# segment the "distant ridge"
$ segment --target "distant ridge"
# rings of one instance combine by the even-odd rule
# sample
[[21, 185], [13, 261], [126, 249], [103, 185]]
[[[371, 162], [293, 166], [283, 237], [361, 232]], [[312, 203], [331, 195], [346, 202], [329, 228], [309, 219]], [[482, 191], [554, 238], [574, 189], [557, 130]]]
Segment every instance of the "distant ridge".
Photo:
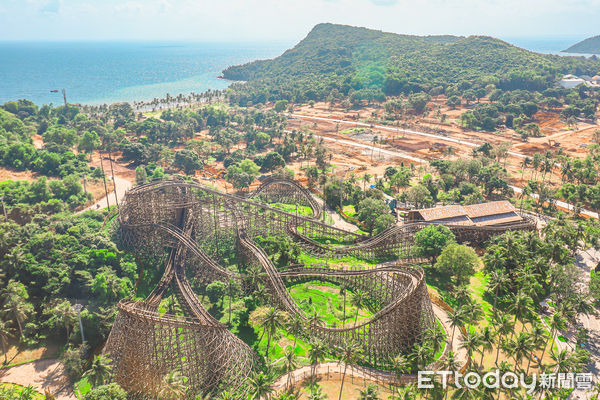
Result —
[[295, 46], [274, 59], [254, 61], [243, 65], [231, 66], [223, 71], [223, 78], [247, 83], [234, 85], [236, 96], [235, 100], [240, 104], [278, 99], [285, 99], [299, 102], [351, 96], [355, 98], [372, 99], [434, 90], [439, 92], [450, 86], [470, 87], [474, 82], [484, 87], [490, 83], [503, 90], [527, 90], [542, 91], [555, 85], [559, 77], [565, 74], [587, 74], [591, 76], [600, 73], [600, 62], [596, 60], [535, 53], [515, 46], [496, 38], [485, 36], [414, 36], [383, 32], [366, 28], [326, 23], [316, 25], [305, 38]]
[[562, 52], [572, 53], [593, 54], [600, 54], [600, 35], [591, 37], [584, 40], [573, 45], [567, 49]]

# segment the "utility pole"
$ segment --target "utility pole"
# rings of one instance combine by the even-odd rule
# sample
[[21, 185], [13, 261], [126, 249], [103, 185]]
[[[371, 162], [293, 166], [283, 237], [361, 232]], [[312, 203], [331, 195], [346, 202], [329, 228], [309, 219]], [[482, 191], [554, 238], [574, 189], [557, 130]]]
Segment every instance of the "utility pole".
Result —
[[85, 342], [85, 340], [83, 328], [81, 317], [81, 310], [83, 309], [83, 305], [78, 303], [73, 306], [73, 308], [76, 312], [77, 310], [80, 329], [82, 340], [82, 344], [86, 343]]
[[108, 194], [106, 180], [106, 176], [105, 171], [103, 167], [103, 163], [101, 150], [99, 148], [99, 152], [101, 167], [103, 175], [103, 179], [105, 191], [105, 194], [108, 208], [110, 207]]
[[86, 176], [84, 173], [82, 177], [83, 179], [83, 184], [84, 192], [87, 198], [87, 189], [86, 180]]
[[62, 92], [64, 100], [65, 108], [68, 104], [66, 95], [66, 91], [63, 87]]

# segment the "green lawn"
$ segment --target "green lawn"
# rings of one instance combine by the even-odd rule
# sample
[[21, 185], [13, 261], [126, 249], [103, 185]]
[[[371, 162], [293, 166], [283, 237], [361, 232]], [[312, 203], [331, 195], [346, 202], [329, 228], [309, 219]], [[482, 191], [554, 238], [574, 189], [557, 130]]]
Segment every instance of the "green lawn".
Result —
[[[354, 323], [354, 319], [358, 308], [351, 304], [352, 293], [349, 290], [346, 295], [346, 311], [344, 320], [344, 299], [340, 292], [339, 286], [328, 282], [318, 281], [313, 281], [291, 286], [289, 290], [291, 296], [301, 308], [308, 314], [312, 314], [316, 312], [320, 315], [326, 326], [333, 327]], [[373, 313], [365, 308], [358, 309], [358, 324], [372, 317]]]

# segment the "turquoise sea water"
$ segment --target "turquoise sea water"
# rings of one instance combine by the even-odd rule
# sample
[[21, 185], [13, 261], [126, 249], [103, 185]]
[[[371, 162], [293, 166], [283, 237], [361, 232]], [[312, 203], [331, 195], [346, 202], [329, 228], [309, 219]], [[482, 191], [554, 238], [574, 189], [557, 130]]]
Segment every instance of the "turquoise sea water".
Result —
[[258, 59], [276, 57], [291, 45], [282, 43], [234, 44], [213, 43], [89, 42], [0, 42], [0, 104], [10, 100], [26, 98], [39, 104], [62, 103], [62, 94], [49, 92], [54, 89], [66, 89], [68, 101], [74, 103], [101, 104], [121, 101], [150, 100], [156, 97], [162, 98], [168, 93], [174, 96], [180, 93], [200, 93], [209, 89], [224, 89], [230, 83], [217, 78], [225, 67]]
[[[168, 93], [174, 96], [180, 93], [201, 92], [211, 89], [224, 89], [230, 83], [217, 78], [225, 67], [254, 60], [275, 57], [294, 44], [290, 43], [237, 43], [139, 42], [0, 42], [0, 104], [10, 100], [27, 98], [39, 104], [62, 104], [62, 94], [49, 91], [65, 88], [69, 102], [76, 103], [98, 104], [122, 101], [145, 100], [164, 97]], [[506, 37], [505, 40], [518, 46], [534, 51], [556, 54], [582, 38], [516, 38]]]

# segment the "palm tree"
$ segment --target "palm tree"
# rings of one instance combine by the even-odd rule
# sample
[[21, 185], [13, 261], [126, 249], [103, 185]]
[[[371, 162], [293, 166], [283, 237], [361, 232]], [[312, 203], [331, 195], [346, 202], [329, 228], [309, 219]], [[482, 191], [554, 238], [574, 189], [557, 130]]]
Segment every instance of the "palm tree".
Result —
[[260, 325], [263, 330], [263, 336], [266, 331], [267, 337], [267, 346], [265, 356], [268, 361], [269, 358], [269, 352], [271, 340], [273, 335], [276, 334], [279, 329], [283, 328], [286, 318], [286, 314], [277, 309], [273, 307], [269, 307], [264, 315], [261, 319]]
[[514, 323], [511, 318], [507, 315], [503, 313], [497, 313], [494, 319], [494, 324], [496, 328], [497, 334], [497, 349], [496, 353], [495, 364], [498, 365], [498, 361], [501, 345], [504, 337], [514, 330]]
[[308, 400], [322, 400], [327, 399], [327, 395], [322, 392], [322, 390], [321, 386], [317, 384], [313, 381], [309, 388], [310, 392], [308, 398]]
[[354, 327], [356, 327], [359, 310], [363, 307], [367, 297], [365, 292], [364, 292], [360, 290], [356, 290], [352, 295], [351, 300], [352, 303], [356, 308]]
[[379, 400], [377, 386], [370, 384], [369, 384], [366, 389], [362, 390], [359, 390], [359, 400]]
[[71, 327], [74, 325], [77, 317], [77, 313], [76, 312], [68, 301], [63, 301], [54, 307], [52, 311], [54, 318], [58, 319], [65, 329], [67, 341], [69, 339]]
[[446, 337], [444, 331], [441, 329], [436, 325], [435, 326], [427, 330], [425, 336], [433, 345], [433, 350], [434, 354], [437, 354], [438, 350], [439, 350], [440, 344]]
[[180, 372], [175, 370], [170, 372], [163, 377], [162, 383], [159, 390], [159, 397], [162, 399], [172, 399], [174, 400], [184, 398], [187, 390], [186, 382], [188, 378], [180, 374]]
[[313, 382], [315, 378], [316, 367], [321, 360], [325, 357], [326, 352], [326, 348], [323, 342], [317, 340], [310, 343], [310, 347], [308, 353], [312, 368], [312, 372], [311, 373]]
[[411, 370], [409, 361], [404, 355], [400, 354], [390, 360], [391, 366], [392, 364], [392, 369], [396, 374], [399, 377], [404, 374], [408, 373]]
[[297, 358], [294, 349], [287, 348], [285, 352], [284, 357], [284, 370], [288, 375], [286, 385], [286, 389], [289, 389], [291, 381], [292, 376], [292, 372], [297, 368]]
[[449, 314], [449, 318], [450, 324], [452, 327], [452, 333], [450, 343], [453, 343], [456, 328], [464, 326], [465, 320], [465, 313], [463, 308], [458, 308], [458, 309], [453, 312], [454, 313]]
[[18, 326], [21, 338], [23, 338], [22, 324], [27, 319], [27, 315], [33, 311], [33, 305], [27, 302], [29, 296], [25, 287], [22, 283], [15, 281], [11, 279], [4, 290], [2, 290], [2, 310], [12, 315]]
[[[443, 361], [442, 366], [445, 370], [454, 372], [457, 371], [460, 366], [460, 364], [457, 359], [456, 361], [456, 356], [454, 352], [453, 351], [449, 351], [445, 360]], [[445, 393], [444, 398], [447, 398], [448, 393], [449, 389], [449, 385], [446, 385]]]
[[4, 355], [4, 364], [8, 363], [7, 357], [8, 349], [8, 341], [9, 339], [12, 335], [12, 330], [6, 321], [0, 319], [0, 344], [2, 348]]
[[465, 338], [461, 341], [460, 347], [466, 351], [469, 358], [470, 359], [472, 359], [473, 354], [480, 345], [480, 340], [478, 335], [474, 334], [468, 333]]
[[[513, 312], [517, 320], [521, 321], [524, 330], [527, 330], [524, 321], [524, 319], [531, 315], [533, 306], [533, 302], [531, 298], [521, 291], [511, 297], [511, 304], [509, 310]], [[511, 333], [511, 341], [513, 337]]]
[[520, 332], [515, 341], [510, 341], [508, 347], [513, 355], [515, 362], [515, 373], [520, 364], [522, 359], [531, 353], [533, 346], [531, 338], [529, 332]]
[[361, 352], [361, 348], [353, 341], [346, 341], [343, 346], [337, 349], [339, 360], [340, 363], [344, 363], [344, 368], [340, 387], [339, 396], [339, 400], [343, 399], [342, 398], [342, 393], [346, 374], [348, 365], [354, 363], [356, 359], [360, 356]]
[[387, 398], [389, 399], [387, 400], [415, 400], [417, 395], [416, 388], [415, 390], [414, 384], [409, 384], [402, 387], [397, 387], [396, 389], [396, 393]]
[[480, 335], [480, 351], [481, 357], [479, 365], [483, 368], [483, 362], [484, 356], [486, 352], [490, 352], [493, 350], [493, 346], [495, 342], [495, 335], [493, 331], [492, 331], [489, 326], [484, 328]]
[[557, 353], [552, 350], [551, 357], [553, 362], [550, 367], [560, 373], [565, 373], [569, 371], [572, 364], [569, 354], [567, 350], [562, 350]]
[[102, 355], [98, 355], [93, 358], [90, 367], [83, 375], [88, 381], [92, 387], [100, 386], [106, 383], [111, 377], [113, 368], [111, 364], [111, 360]]
[[510, 281], [509, 277], [501, 270], [493, 270], [489, 275], [488, 288], [494, 292], [494, 298], [492, 311], [492, 315], [495, 316], [496, 312], [497, 302], [499, 291], [503, 290]]
[[552, 340], [550, 347], [551, 351], [552, 351], [557, 331], [564, 329], [566, 326], [566, 320], [561, 312], [555, 312], [552, 317], [549, 323], [551, 330], [551, 334], [548, 338], [544, 346], [541, 357], [539, 363], [540, 363], [540, 367], [549, 341]]
[[251, 389], [250, 394], [252, 400], [269, 399], [272, 392], [273, 392], [272, 381], [271, 377], [262, 372], [258, 373], [250, 379], [249, 385]]
[[297, 342], [297, 338], [301, 335], [304, 327], [304, 321], [297, 315], [293, 315], [289, 320], [286, 326], [287, 333], [294, 335], [293, 350], [295, 352]]
[[532, 345], [532, 350], [528, 362], [526, 372], [527, 376], [530, 368], [531, 361], [533, 358], [535, 350], [537, 350], [542, 347], [543, 344], [546, 343], [546, 331], [541, 324], [538, 323], [533, 325], [530, 334]]
[[409, 358], [415, 367], [416, 370], [423, 368], [427, 365], [428, 361], [432, 355], [432, 349], [427, 344], [423, 343], [424, 344], [415, 344], [413, 349], [411, 353], [409, 354]]

